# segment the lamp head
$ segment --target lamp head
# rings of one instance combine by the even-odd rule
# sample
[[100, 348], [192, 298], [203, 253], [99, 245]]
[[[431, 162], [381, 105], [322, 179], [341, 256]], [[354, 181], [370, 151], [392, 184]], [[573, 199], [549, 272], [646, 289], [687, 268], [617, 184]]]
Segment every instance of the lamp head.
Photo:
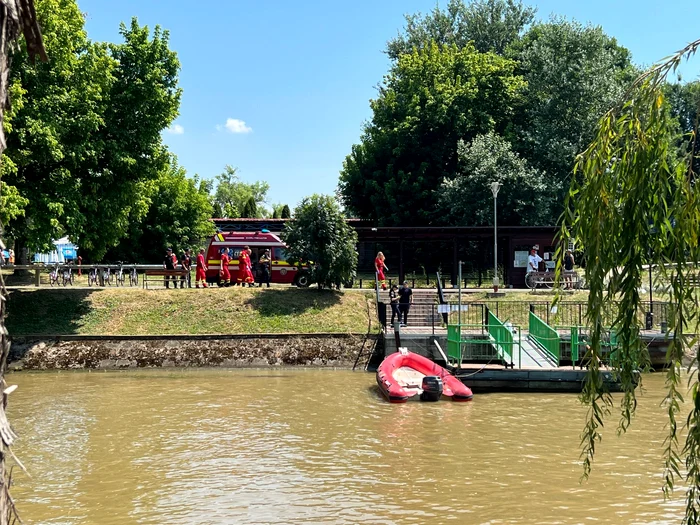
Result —
[[493, 195], [495, 199], [496, 198], [501, 186], [502, 186], [501, 183], [497, 182], [493, 182], [489, 185]]

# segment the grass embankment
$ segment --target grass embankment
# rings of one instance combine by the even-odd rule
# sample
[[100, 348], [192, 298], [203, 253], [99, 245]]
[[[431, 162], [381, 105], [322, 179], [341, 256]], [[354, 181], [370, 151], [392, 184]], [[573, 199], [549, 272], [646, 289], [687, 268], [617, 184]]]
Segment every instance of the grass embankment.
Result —
[[[100, 289], [62, 289], [15, 290], [11, 292], [8, 307], [7, 327], [12, 335], [36, 334], [135, 335], [188, 334], [330, 333], [366, 333], [368, 326], [368, 294], [354, 292], [344, 293], [312, 289], [278, 288], [263, 289], [221, 288], [172, 290]], [[370, 317], [376, 320], [376, 313], [370, 305]]]

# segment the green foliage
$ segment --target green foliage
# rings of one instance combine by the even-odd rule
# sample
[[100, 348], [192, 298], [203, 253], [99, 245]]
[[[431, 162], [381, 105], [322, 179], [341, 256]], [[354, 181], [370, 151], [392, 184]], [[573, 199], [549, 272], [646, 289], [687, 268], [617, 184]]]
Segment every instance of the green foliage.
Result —
[[460, 141], [458, 148], [459, 162], [459, 174], [454, 178], [445, 179], [441, 185], [438, 194], [439, 210], [451, 224], [467, 226], [493, 224], [493, 197], [489, 186], [491, 182], [499, 182], [503, 185], [498, 194], [498, 222], [502, 224], [537, 225], [547, 221], [548, 202], [551, 197], [542, 181], [542, 175], [516, 154], [508, 141], [493, 133], [478, 136], [469, 144]]
[[321, 288], [332, 288], [351, 281], [354, 277], [358, 259], [356, 248], [357, 242], [357, 233], [346, 222], [342, 211], [336, 200], [330, 196], [315, 194], [304, 199], [294, 211], [294, 220], [286, 223], [281, 237], [288, 246], [287, 251], [288, 260], [295, 262], [311, 262], [313, 268], [311, 278]]
[[0, 224], [6, 224], [11, 220], [24, 215], [24, 210], [29, 202], [28, 199], [24, 198], [14, 186], [9, 186], [4, 182], [0, 182]]
[[478, 134], [504, 130], [524, 85], [522, 78], [514, 74], [515, 62], [491, 53], [479, 53], [471, 44], [459, 50], [456, 46], [439, 46], [434, 43], [425, 48], [399, 57], [381, 86], [379, 97], [371, 102], [374, 117], [364, 130], [361, 143], [353, 146], [351, 154], [346, 157], [340, 177], [339, 190], [345, 206], [360, 217], [374, 220], [385, 225], [427, 224], [439, 218], [436, 211], [434, 192], [444, 179], [455, 177], [458, 167], [457, 145], [460, 139], [468, 142]]
[[542, 173], [557, 206], [549, 214], [555, 220], [561, 211], [560, 205], [569, 186], [575, 158], [593, 138], [596, 124], [602, 115], [619, 100], [634, 78], [635, 71], [631, 65], [629, 52], [597, 27], [586, 26], [560, 19], [555, 19], [534, 25], [514, 51], [527, 84], [524, 95], [524, 104], [513, 125], [513, 141], [517, 151]]
[[291, 212], [289, 207], [286, 203], [282, 208], [280, 212], [280, 218], [287, 219], [291, 218]]
[[255, 199], [252, 195], [246, 201], [242, 210], [241, 217], [246, 218], [256, 218], [258, 215], [258, 211]]
[[173, 156], [156, 180], [142, 187], [149, 202], [147, 214], [140, 220], [134, 219], [130, 226], [128, 236], [122, 240], [118, 246], [107, 253], [105, 260], [109, 261], [148, 262], [160, 262], [167, 247], [172, 247], [178, 257], [188, 248], [195, 250], [204, 246], [209, 237], [214, 234], [215, 228], [210, 219], [212, 215], [212, 208], [210, 200], [210, 186], [208, 182], [187, 177], [184, 168], [180, 167]]
[[536, 9], [523, 5], [521, 1], [507, 0], [474, 0], [468, 3], [463, 0], [450, 0], [445, 10], [441, 10], [437, 5], [430, 14], [423, 16], [417, 14], [405, 16], [406, 24], [404, 32], [388, 42], [387, 53], [394, 61], [404, 54], [411, 53], [414, 48], [420, 49], [432, 41], [439, 44], [454, 45], [460, 48], [466, 47], [471, 41], [477, 50], [483, 52], [493, 51], [498, 54], [504, 54], [513, 43], [518, 41], [524, 30], [534, 20]]
[[7, 175], [6, 182], [28, 200], [24, 216], [17, 216], [8, 226], [8, 233], [17, 239], [18, 245], [36, 249], [46, 248], [54, 238], [66, 234], [81, 247], [82, 253], [91, 258], [98, 258], [128, 232], [130, 217], [142, 217], [149, 207], [143, 187], [156, 178], [168, 159], [159, 134], [177, 115], [180, 93], [177, 83], [179, 64], [176, 54], [168, 49], [168, 34], [156, 27], [152, 33], [133, 19], [130, 26], [120, 26], [123, 43], [111, 45], [90, 42], [84, 30], [84, 20], [75, 0], [37, 0], [36, 7], [50, 62], [31, 64], [24, 49], [13, 52], [12, 91], [20, 95], [11, 116], [12, 133], [5, 154], [17, 167], [16, 173]]
[[[245, 217], [258, 217], [264, 208], [259, 205], [264, 203], [269, 188], [269, 184], [265, 182], [259, 181], [252, 183], [246, 183], [240, 180], [238, 173], [238, 169], [227, 165], [224, 172], [216, 177], [216, 186], [214, 194], [214, 209], [218, 217], [232, 218]], [[245, 214], [244, 209], [246, 205], [251, 199], [255, 206], [252, 214]]]
[[[679, 83], [669, 84], [666, 86], [665, 93], [670, 105], [672, 115], [676, 116], [680, 129], [681, 135], [679, 140], [682, 151], [688, 154], [692, 154], [693, 141], [692, 140], [692, 131], [697, 128], [700, 111], [700, 81], [687, 83]], [[696, 151], [693, 157], [693, 173], [700, 173], [700, 156]]]
[[[585, 476], [589, 474], [604, 418], [612, 409], [613, 398], [604, 390], [600, 362], [606, 328], [602, 323], [611, 296], [619, 300], [619, 310], [613, 322], [619, 345], [611, 365], [624, 390], [619, 428], [623, 432], [630, 426], [636, 405], [635, 388], [638, 370], [648, 362], [648, 352], [640, 340], [642, 306], [639, 294], [647, 272], [643, 265], [653, 262], [665, 282], [670, 282], [668, 321], [669, 326], [667, 383], [669, 390], [665, 405], [669, 416], [669, 432], [664, 448], [665, 462], [665, 490], [670, 493], [683, 465], [686, 481], [686, 523], [697, 524], [700, 516], [700, 393], [698, 389], [698, 334], [700, 330], [700, 303], [694, 285], [700, 260], [700, 198], [696, 190], [692, 159], [696, 146], [697, 122], [693, 129], [691, 152], [677, 153], [678, 122], [671, 113], [664, 91], [667, 76], [700, 47], [700, 39], [637, 79], [622, 105], [618, 105], [601, 119], [594, 141], [577, 160], [576, 166], [581, 180], [574, 180], [567, 198], [561, 233], [561, 240], [576, 239], [587, 255], [586, 278], [590, 288], [587, 316], [591, 329], [589, 355], [585, 358], [590, 364], [581, 400], [589, 406], [588, 420], [582, 438]], [[683, 401], [680, 373], [684, 357], [689, 357], [691, 393], [684, 445], [680, 445], [681, 408]], [[561, 272], [563, 254], [559, 251], [557, 271]]]

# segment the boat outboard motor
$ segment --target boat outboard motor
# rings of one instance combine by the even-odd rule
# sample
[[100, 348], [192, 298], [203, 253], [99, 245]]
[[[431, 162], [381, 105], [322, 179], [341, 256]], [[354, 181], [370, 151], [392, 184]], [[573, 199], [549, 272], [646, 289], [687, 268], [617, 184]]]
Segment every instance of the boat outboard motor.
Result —
[[423, 391], [420, 396], [421, 401], [438, 401], [442, 395], [443, 389], [443, 384], [442, 379], [438, 376], [425, 376], [422, 380], [422, 389]]

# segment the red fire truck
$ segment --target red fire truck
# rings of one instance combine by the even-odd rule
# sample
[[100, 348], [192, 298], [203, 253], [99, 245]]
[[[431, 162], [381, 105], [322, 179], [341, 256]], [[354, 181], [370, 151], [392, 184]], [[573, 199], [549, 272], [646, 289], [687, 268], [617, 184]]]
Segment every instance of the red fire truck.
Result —
[[285, 245], [278, 236], [266, 231], [259, 232], [223, 232], [215, 234], [210, 240], [206, 254], [208, 269], [206, 274], [208, 283], [220, 284], [221, 252], [224, 248], [232, 254], [229, 266], [232, 283], [237, 281], [239, 269], [239, 255], [244, 246], [248, 246], [252, 250], [251, 258], [253, 273], [257, 279], [257, 261], [267, 248], [270, 252], [271, 258], [270, 271], [272, 283], [293, 284], [300, 287], [307, 287], [310, 283], [310, 274], [308, 266], [297, 264], [291, 264], [286, 261]]

